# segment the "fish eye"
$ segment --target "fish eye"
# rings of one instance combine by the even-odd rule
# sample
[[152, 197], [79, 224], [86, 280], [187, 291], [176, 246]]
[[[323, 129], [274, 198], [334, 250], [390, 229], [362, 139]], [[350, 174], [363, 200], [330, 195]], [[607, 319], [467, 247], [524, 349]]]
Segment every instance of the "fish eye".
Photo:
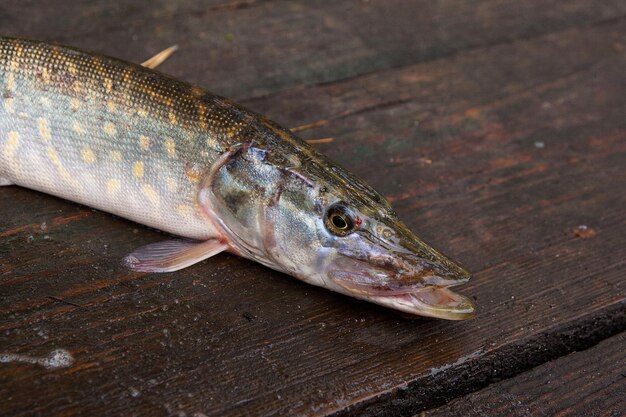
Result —
[[326, 228], [332, 233], [338, 236], [345, 236], [354, 230], [354, 222], [352, 217], [346, 208], [338, 204], [330, 206], [326, 213], [325, 222]]

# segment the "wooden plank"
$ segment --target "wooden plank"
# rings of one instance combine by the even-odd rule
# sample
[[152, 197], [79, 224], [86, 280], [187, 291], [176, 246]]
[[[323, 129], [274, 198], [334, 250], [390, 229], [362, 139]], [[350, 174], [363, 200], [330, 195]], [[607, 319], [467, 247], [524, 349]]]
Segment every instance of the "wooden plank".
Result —
[[324, 119], [327, 125], [312, 133], [337, 138], [322, 149], [387, 194], [418, 234], [465, 263], [477, 276], [463, 291], [475, 297], [480, 308], [478, 319], [464, 323], [403, 319], [386, 310], [303, 284], [247, 261], [225, 254], [181, 273], [156, 275], [128, 273], [117, 262], [136, 246], [164, 238], [161, 234], [102, 213], [16, 187], [0, 188], [0, 348], [4, 352], [42, 357], [61, 347], [76, 358], [72, 366], [57, 370], [18, 362], [0, 365], [0, 414], [109, 414], [308, 415], [391, 412], [402, 413], [432, 406], [623, 330], [626, 322], [623, 277], [625, 239], [624, 194], [625, 143], [624, 20], [618, 19], [580, 29], [564, 30], [531, 39], [469, 50], [441, 60], [394, 69], [326, 85], [315, 85], [247, 102], [289, 126]]
[[514, 378], [497, 383], [477, 392], [455, 400], [445, 406], [419, 414], [420, 417], [455, 416], [524, 416], [604, 416], [609, 417], [626, 415], [626, 349], [626, 334], [621, 333], [586, 351], [574, 353], [533, 369]]
[[0, 24], [3, 34], [57, 41], [103, 52], [133, 61], [140, 62], [173, 43], [180, 44], [179, 53], [161, 68], [173, 75], [208, 87], [217, 93], [238, 99], [266, 94], [286, 88], [331, 81], [453, 54], [460, 50], [535, 36], [568, 28], [588, 26], [626, 14], [626, 6], [621, 0], [601, 0], [591, 5], [586, 0], [527, 0], [523, 2], [508, 0], [490, 0], [479, 3], [439, 0], [336, 1], [332, 0], [266, 1], [237, 1], [221, 0], [209, 2], [194, 0], [177, 1], [163, 0], [152, 1], [147, 8], [144, 1], [130, 0], [112, 2], [104, 0], [85, 2], [48, 0], [3, 1], [0, 7]]

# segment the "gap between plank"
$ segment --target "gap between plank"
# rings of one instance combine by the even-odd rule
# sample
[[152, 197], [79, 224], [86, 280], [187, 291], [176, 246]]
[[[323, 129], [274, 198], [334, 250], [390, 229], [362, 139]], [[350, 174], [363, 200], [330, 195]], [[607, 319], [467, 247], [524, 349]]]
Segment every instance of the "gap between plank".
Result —
[[[325, 414], [326, 417], [359, 416], [363, 417], [384, 416], [412, 416], [423, 411], [441, 406], [454, 399], [482, 389], [496, 382], [513, 377], [573, 352], [586, 350], [609, 338], [626, 330], [626, 299], [591, 314], [577, 318], [563, 325], [508, 344], [457, 366], [453, 366], [431, 375], [416, 379], [403, 388], [395, 387], [387, 391], [376, 393], [344, 408]], [[500, 364], [496, 369], [494, 363]]]

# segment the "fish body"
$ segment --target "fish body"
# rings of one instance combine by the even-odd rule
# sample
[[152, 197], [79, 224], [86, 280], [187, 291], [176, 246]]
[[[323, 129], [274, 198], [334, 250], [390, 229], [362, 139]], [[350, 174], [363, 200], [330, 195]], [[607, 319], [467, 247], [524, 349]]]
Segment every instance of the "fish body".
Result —
[[469, 273], [413, 235], [398, 218], [385, 199], [360, 179], [337, 166], [287, 130], [264, 117], [205, 90], [135, 64], [72, 48], [34, 41], [0, 37], [0, 185], [15, 184], [71, 200], [189, 239], [168, 241], [142, 247], [125, 259], [129, 268], [155, 272], [176, 270], [226, 250], [256, 261], [310, 283], [410, 313], [452, 319], [464, 319], [474, 315], [472, 302], [446, 289], [469, 280]]
[[244, 121], [252, 116], [225, 100], [154, 72], [137, 65], [40, 42], [2, 38], [0, 42], [0, 89], [3, 105], [0, 109], [0, 130], [3, 136], [0, 157], [0, 176], [20, 185], [84, 204], [181, 236], [202, 240], [217, 236], [214, 228], [196, 209], [196, 189], [205, 169], [213, 164], [221, 154], [245, 135]]

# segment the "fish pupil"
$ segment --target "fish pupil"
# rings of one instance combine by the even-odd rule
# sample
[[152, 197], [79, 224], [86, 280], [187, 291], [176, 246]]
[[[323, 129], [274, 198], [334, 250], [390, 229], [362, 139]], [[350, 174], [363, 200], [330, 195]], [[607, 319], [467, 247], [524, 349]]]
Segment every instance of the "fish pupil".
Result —
[[333, 215], [331, 220], [334, 226], [341, 230], [345, 230], [348, 226], [347, 221], [340, 215], [336, 214], [334, 215]]

